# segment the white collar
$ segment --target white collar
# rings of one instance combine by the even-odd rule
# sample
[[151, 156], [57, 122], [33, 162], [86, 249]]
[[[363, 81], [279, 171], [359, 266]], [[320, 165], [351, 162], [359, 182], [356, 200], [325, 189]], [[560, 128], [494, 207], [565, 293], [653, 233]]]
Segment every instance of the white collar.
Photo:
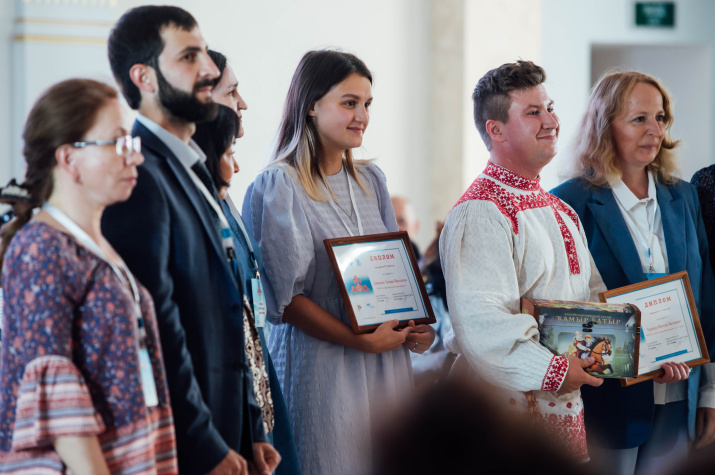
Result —
[[657, 204], [656, 188], [654, 179], [651, 171], [647, 171], [648, 181], [648, 186], [647, 197], [641, 200], [636, 196], [620, 178], [609, 182], [609, 184], [615, 197], [618, 200], [625, 210], [631, 210], [642, 201], [652, 201]]
[[196, 143], [191, 139], [188, 144], [185, 143], [173, 134], [162, 127], [150, 119], [138, 113], [137, 120], [143, 125], [163, 142], [182, 164], [186, 169], [190, 169], [197, 161], [206, 162], [206, 156]]

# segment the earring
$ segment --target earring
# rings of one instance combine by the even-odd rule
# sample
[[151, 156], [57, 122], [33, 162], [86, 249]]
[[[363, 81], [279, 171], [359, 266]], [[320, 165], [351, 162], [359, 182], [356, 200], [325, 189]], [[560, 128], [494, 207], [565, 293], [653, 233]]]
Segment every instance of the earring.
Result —
[[74, 182], [77, 184], [81, 185], [82, 183], [81, 178], [78, 172], [74, 177]]

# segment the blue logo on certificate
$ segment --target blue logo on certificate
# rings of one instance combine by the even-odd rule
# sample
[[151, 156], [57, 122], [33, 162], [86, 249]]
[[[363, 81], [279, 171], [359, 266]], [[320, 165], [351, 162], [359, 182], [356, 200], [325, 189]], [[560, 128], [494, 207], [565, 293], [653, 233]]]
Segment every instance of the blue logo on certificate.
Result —
[[373, 294], [373, 286], [368, 276], [361, 277], [355, 276], [353, 278], [345, 282], [348, 293], [351, 296]]

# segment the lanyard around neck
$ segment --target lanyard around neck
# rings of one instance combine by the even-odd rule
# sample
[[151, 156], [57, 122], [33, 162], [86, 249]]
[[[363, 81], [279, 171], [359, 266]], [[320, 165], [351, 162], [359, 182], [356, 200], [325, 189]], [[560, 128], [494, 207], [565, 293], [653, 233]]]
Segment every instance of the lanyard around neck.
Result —
[[50, 215], [70, 233], [79, 243], [108, 264], [119, 279], [122, 284], [131, 291], [134, 303], [134, 310], [137, 321], [139, 333], [139, 348], [145, 348], [146, 334], [141, 307], [140, 298], [135, 279], [124, 263], [120, 262], [121, 270], [115, 263], [111, 262], [107, 256], [90, 236], [66, 214], [58, 208], [48, 203], [44, 203], [41, 208]]
[[[363, 229], [360, 214], [356, 205], [354, 195], [352, 183], [350, 175], [344, 167], [343, 168], [347, 177], [351, 205], [356, 214], [357, 223], [358, 229], [358, 234], [363, 236]], [[354, 235], [350, 228], [347, 224], [335, 203], [334, 199], [330, 199], [329, 203], [341, 221], [350, 236], [353, 237]], [[328, 196], [332, 196], [330, 192]]]
[[233, 215], [236, 222], [243, 235], [244, 239], [249, 250], [249, 254], [253, 264], [255, 273], [255, 278], [260, 279], [259, 265], [255, 255], [254, 249], [252, 245], [250, 237], [245, 227], [241, 216], [230, 197], [226, 196], [228, 197], [224, 200], [228, 206], [230, 211]]
[[208, 203], [216, 214], [221, 224], [221, 235], [222, 245], [229, 261], [235, 260], [235, 253], [229, 224], [222, 210], [211, 193], [194, 171], [187, 167], [187, 172], [194, 183], [203, 195]]
[[[646, 218], [648, 223], [648, 228], [645, 232], [632, 216], [617, 196], [616, 197], [622, 208], [626, 211], [625, 216], [629, 225], [633, 230], [636, 237], [642, 246], [647, 250], [647, 254], [649, 261], [649, 274], [654, 272], [652, 249], [653, 245], [653, 239], [656, 237], [655, 232], [655, 220], [658, 209], [657, 201], [653, 200], [653, 211], [652, 216], [648, 216], [648, 203], [645, 203]], [[639, 200], [639, 206], [642, 201]]]

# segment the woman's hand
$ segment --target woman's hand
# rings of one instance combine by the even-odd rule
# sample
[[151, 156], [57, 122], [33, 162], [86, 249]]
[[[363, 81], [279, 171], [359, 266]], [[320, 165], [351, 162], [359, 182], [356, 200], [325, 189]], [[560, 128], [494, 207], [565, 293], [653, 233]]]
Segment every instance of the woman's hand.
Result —
[[413, 328], [407, 337], [404, 345], [411, 351], [415, 353], [421, 354], [427, 351], [433, 343], [435, 339], [435, 330], [429, 325], [423, 324], [419, 325], [415, 325], [414, 321], [410, 319], [408, 327]]
[[665, 371], [663, 375], [654, 379], [655, 382], [661, 384], [675, 382], [688, 379], [690, 370], [686, 363], [682, 363], [669, 362], [664, 364], [660, 367]]
[[[308, 298], [302, 295], [296, 295], [284, 311], [283, 318], [285, 322], [298, 328], [313, 337], [339, 344], [361, 351], [369, 353], [379, 353], [399, 349], [405, 342], [407, 337], [415, 328], [414, 324], [399, 330], [395, 329], [399, 322], [394, 320], [383, 323], [371, 334], [355, 334], [350, 327], [327, 312]], [[426, 336], [422, 336], [425, 340], [425, 350], [426, 348]], [[432, 340], [434, 337], [434, 331], [432, 331]]]
[[399, 323], [396, 319], [382, 323], [373, 333], [360, 335], [361, 341], [361, 350], [370, 353], [380, 353], [399, 349], [406, 340], [406, 337], [410, 334], [414, 327], [408, 326], [399, 330], [395, 329]]

